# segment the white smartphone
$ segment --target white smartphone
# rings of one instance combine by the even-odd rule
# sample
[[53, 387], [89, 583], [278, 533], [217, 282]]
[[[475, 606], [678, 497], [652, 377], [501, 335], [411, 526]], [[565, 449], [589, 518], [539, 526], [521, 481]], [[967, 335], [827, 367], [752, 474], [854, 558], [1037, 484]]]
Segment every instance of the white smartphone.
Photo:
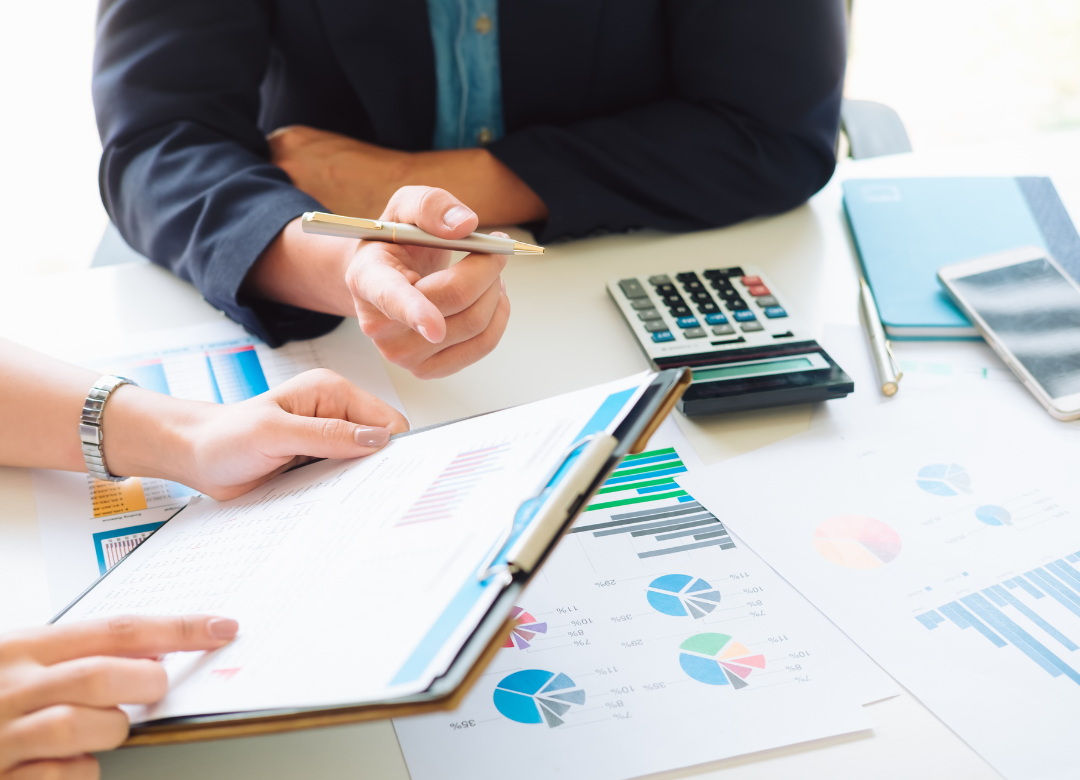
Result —
[[938, 270], [938, 278], [954, 301], [1003, 360], [1054, 418], [1065, 421], [1080, 418], [1080, 285], [1062, 270], [1046, 250], [1036, 247], [1024, 247], [945, 266]]

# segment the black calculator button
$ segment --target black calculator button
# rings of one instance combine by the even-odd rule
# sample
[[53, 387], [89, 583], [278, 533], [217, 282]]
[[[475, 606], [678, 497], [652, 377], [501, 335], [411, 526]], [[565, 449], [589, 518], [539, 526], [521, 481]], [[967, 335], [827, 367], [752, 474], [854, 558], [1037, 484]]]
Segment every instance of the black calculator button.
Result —
[[723, 298], [730, 299], [739, 297], [738, 292], [733, 288], [729, 286], [723, 286], [718, 288], [717, 289], [717, 294]]
[[625, 279], [618, 282], [619, 286], [626, 297], [632, 299], [647, 298], [647, 293], [637, 279]]
[[712, 298], [706, 290], [700, 290], [689, 293], [690, 299], [696, 303], [712, 302]]
[[779, 306], [777, 299], [772, 295], [766, 295], [755, 298], [756, 303], [763, 308]]
[[664, 283], [662, 284], [656, 285], [656, 291], [660, 296], [678, 295], [678, 290], [672, 283]]
[[672, 316], [678, 318], [692, 315], [690, 309], [684, 305], [670, 306], [669, 310]]
[[712, 327], [712, 331], [713, 335], [718, 336], [729, 335], [734, 333], [735, 331], [733, 326], [729, 324], [725, 324]]
[[655, 286], [668, 285], [672, 284], [670, 277], [667, 275], [655, 275], [648, 278], [649, 283]]
[[729, 299], [725, 301], [726, 305], [733, 311], [746, 310], [749, 308], [748, 304], [741, 298], [737, 298], [735, 299]]
[[694, 280], [683, 283], [683, 286], [686, 291], [692, 295], [700, 291], [704, 291], [704, 287], [700, 281]]
[[644, 322], [644, 327], [646, 332], [653, 333], [664, 331], [669, 329], [669, 326], [661, 319]]
[[735, 267], [731, 267], [724, 269], [725, 275], [730, 278], [740, 278], [744, 276], [744, 272], [742, 268], [737, 266]]
[[639, 319], [643, 321], [649, 321], [662, 319], [662, 314], [654, 308], [640, 311], [638, 314]]
[[710, 301], [708, 302], [699, 304], [698, 307], [699, 311], [703, 314], [714, 314], [720, 311], [719, 307], [714, 302]]
[[655, 308], [655, 304], [647, 298], [632, 300], [631, 303], [631, 307], [635, 310], [641, 310]]
[[682, 331], [684, 337], [688, 339], [703, 338], [706, 336], [705, 330], [699, 327], [694, 328], [689, 328]]
[[698, 280], [696, 273], [692, 272], [684, 272], [676, 275], [676, 279], [684, 284], [690, 282], [697, 282]]
[[682, 297], [677, 294], [672, 295], [667, 295], [663, 296], [663, 300], [666, 306], [677, 306], [684, 305], [684, 301]]

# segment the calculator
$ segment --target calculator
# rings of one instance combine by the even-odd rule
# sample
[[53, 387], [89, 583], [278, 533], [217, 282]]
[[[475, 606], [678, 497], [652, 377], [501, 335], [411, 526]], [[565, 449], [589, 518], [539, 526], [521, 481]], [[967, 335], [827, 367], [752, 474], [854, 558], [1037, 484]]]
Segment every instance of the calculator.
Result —
[[765, 274], [750, 265], [610, 280], [606, 287], [651, 364], [658, 370], [686, 366], [692, 369], [693, 380], [677, 407], [688, 416], [761, 408], [841, 398], [854, 391], [854, 382], [814, 339], [810, 338]]

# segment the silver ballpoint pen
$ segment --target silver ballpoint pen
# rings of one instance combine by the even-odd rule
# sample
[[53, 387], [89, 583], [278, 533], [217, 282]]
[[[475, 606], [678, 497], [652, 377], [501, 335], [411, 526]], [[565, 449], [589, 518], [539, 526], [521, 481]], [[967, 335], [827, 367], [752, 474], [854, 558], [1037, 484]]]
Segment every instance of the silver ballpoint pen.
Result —
[[898, 390], [898, 384], [903, 375], [893, 355], [881, 322], [880, 314], [871, 290], [863, 275], [859, 273], [860, 294], [859, 299], [860, 311], [873, 356], [877, 373], [880, 381], [882, 394], [892, 397]]
[[473, 233], [461, 239], [443, 239], [427, 233], [414, 225], [342, 216], [319, 212], [306, 212], [302, 218], [301, 225], [303, 232], [347, 238], [379, 241], [408, 245], [478, 253], [512, 255], [538, 255], [544, 253], [544, 248], [512, 239], [478, 233]]

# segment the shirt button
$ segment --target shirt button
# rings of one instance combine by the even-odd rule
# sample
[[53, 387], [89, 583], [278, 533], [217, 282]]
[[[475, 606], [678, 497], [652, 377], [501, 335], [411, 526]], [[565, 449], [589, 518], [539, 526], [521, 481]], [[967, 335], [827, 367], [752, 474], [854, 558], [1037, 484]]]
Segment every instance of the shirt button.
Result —
[[475, 21], [474, 27], [477, 32], [482, 35], [487, 35], [492, 29], [493, 25], [490, 17], [485, 14], [481, 14]]
[[480, 145], [486, 145], [493, 140], [493, 135], [490, 129], [486, 127], [482, 127], [478, 133], [478, 141]]

